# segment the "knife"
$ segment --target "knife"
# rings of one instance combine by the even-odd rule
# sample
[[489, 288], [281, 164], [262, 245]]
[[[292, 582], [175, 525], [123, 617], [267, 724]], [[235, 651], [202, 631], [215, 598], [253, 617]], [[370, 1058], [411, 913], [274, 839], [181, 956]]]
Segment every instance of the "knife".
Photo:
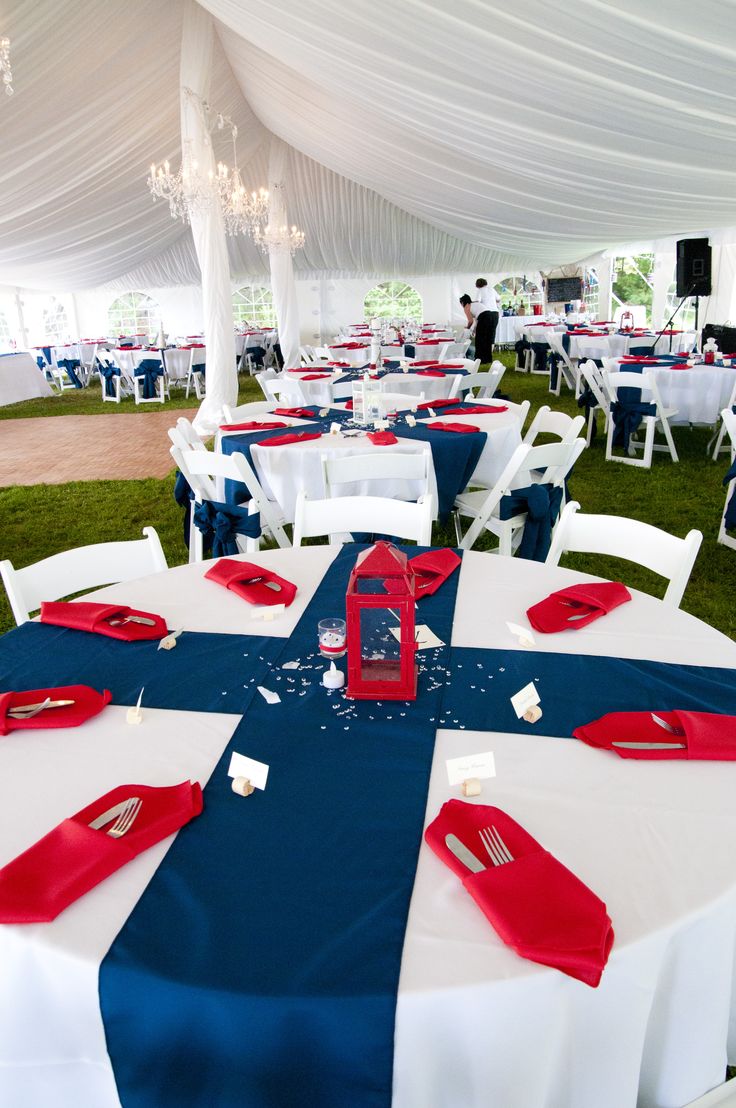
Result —
[[116, 626], [131, 622], [137, 623], [149, 626], [155, 626], [157, 621], [146, 617], [129, 615], [118, 619], [111, 619], [108, 621], [111, 626]]
[[453, 834], [448, 834], [445, 838], [446, 847], [469, 869], [474, 873], [478, 873], [486, 868], [469, 849]]
[[686, 749], [686, 743], [656, 742], [643, 742], [613, 741], [611, 745], [614, 746], [629, 749], [648, 749], [655, 750], [678, 749]]
[[30, 713], [35, 713], [52, 708], [58, 708], [74, 704], [75, 700], [58, 700], [56, 701], [40, 702], [32, 704], [15, 705], [7, 711], [7, 715], [16, 718], [21, 718]]
[[96, 818], [87, 825], [92, 829], [99, 829], [116, 817], [119, 816], [131, 799], [138, 799], [136, 798], [128, 798], [118, 803]]

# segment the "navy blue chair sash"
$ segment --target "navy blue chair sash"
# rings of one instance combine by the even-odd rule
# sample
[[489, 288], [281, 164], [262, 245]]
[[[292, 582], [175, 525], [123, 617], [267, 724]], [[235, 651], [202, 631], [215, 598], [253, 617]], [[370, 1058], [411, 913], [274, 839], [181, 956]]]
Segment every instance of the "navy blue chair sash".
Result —
[[656, 405], [630, 399], [625, 393], [635, 393], [640, 390], [621, 389], [618, 393], [618, 398], [611, 406], [611, 415], [614, 424], [613, 445], [622, 447], [627, 451], [631, 435], [638, 429], [644, 417], [656, 415]]
[[135, 369], [135, 376], [139, 378], [143, 378], [143, 398], [149, 400], [155, 399], [157, 395], [157, 379], [163, 375], [164, 370], [160, 359], [151, 358], [142, 360]]
[[562, 502], [563, 488], [549, 484], [534, 484], [511, 492], [503, 497], [499, 506], [499, 515], [502, 520], [507, 520], [526, 511], [527, 515], [521, 543], [518, 552], [519, 556], [529, 560], [544, 561], [549, 551], [552, 529], [558, 517]]
[[[736, 489], [735, 489], [726, 508], [725, 519], [725, 526], [728, 531], [736, 528]], [[734, 461], [730, 467], [722, 482], [724, 486], [728, 485], [736, 476], [736, 461]]]
[[57, 359], [57, 364], [58, 368], [65, 370], [75, 388], [79, 389], [83, 388], [82, 383], [75, 371], [80, 368], [80, 363], [79, 359]]
[[261, 533], [260, 513], [250, 515], [247, 507], [240, 507], [236, 505], [212, 501], [205, 501], [196, 506], [194, 512], [194, 523], [203, 536], [205, 554], [211, 550], [212, 557], [232, 556], [240, 553], [235, 536], [258, 538]]
[[111, 397], [115, 396], [114, 378], [121, 376], [120, 368], [110, 363], [103, 363], [99, 362], [98, 366], [100, 374], [105, 382], [105, 395]]

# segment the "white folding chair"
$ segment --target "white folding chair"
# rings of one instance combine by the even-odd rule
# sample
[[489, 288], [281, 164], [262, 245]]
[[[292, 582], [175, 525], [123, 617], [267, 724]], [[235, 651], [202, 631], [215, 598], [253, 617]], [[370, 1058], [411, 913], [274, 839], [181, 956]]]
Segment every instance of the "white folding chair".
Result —
[[373, 495], [370, 487], [377, 482], [391, 482], [392, 487], [391, 498], [413, 503], [430, 495], [430, 480], [431, 450], [410, 453], [377, 452], [374, 448], [372, 452], [336, 457], [325, 454], [321, 456], [324, 487], [326, 498]]
[[196, 398], [201, 400], [205, 397], [206, 387], [205, 382], [204, 367], [206, 363], [206, 348], [199, 347], [190, 349], [189, 366], [187, 376], [185, 396], [189, 397], [192, 385], [194, 386]]
[[581, 387], [581, 376], [577, 359], [572, 360], [563, 345], [563, 332], [549, 331], [546, 337], [557, 364], [557, 380], [556, 387], [552, 387], [551, 380], [549, 391], [559, 397], [563, 381], [571, 390], [576, 398], [580, 395]]
[[[677, 413], [677, 409], [665, 409], [662, 403], [654, 375], [646, 372], [639, 373], [622, 371], [612, 373], [603, 371], [603, 383], [608, 393], [610, 404], [616, 403], [619, 388], [638, 389], [643, 403], [651, 403], [655, 408], [655, 414], [642, 416], [642, 423], [645, 429], [644, 443], [638, 442], [631, 436], [628, 455], [613, 455], [613, 440], [616, 428], [612, 416], [609, 420], [606, 447], [606, 459], [642, 468], [651, 468], [653, 450], [668, 451], [674, 463], [679, 461], [668, 420]], [[657, 428], [661, 431], [666, 441], [665, 445], [655, 444], [654, 437]], [[635, 449], [641, 449], [643, 453], [642, 459], [635, 457]]]
[[[280, 547], [290, 547], [291, 543], [284, 529], [285, 520], [278, 505], [268, 499], [252, 467], [242, 453], [226, 455], [206, 450], [192, 449], [184, 450], [175, 445], [169, 450], [173, 459], [195, 494], [195, 501], [200, 503], [205, 500], [222, 502], [223, 498], [218, 493], [214, 478], [237, 481], [246, 487], [250, 496], [250, 513], [260, 512], [262, 533], [268, 531]], [[192, 522], [190, 533], [190, 562], [202, 560], [202, 536]], [[238, 537], [238, 546], [245, 551], [258, 550], [260, 540]]]
[[222, 423], [229, 424], [247, 421], [252, 415], [268, 413], [272, 411], [274, 407], [273, 401], [255, 401], [232, 407], [223, 403], [223, 416]]
[[[732, 479], [727, 485], [726, 494], [717, 540], [720, 544], [736, 550], [736, 539], [727, 533], [725, 522], [726, 510], [732, 495], [736, 495], [736, 479]], [[721, 415], [724, 431], [728, 436], [729, 440], [731, 463], [736, 459], [736, 416], [731, 407], [722, 410]]]
[[[715, 444], [712, 455], [713, 460], [717, 460], [722, 449], [724, 449], [724, 441], [728, 433], [725, 420], [722, 420], [721, 425], [717, 433], [708, 443], [706, 452], [710, 453], [711, 444], [715, 441]], [[726, 410], [733, 412], [736, 407], [736, 382], [735, 382], [729, 399], [726, 406]]]
[[287, 375], [276, 375], [269, 377], [262, 373], [257, 375], [257, 379], [266, 398], [271, 404], [285, 406], [303, 406], [308, 404], [307, 399], [298, 380]]
[[[101, 386], [103, 402], [113, 402], [119, 404], [121, 400], [122, 395], [125, 390], [125, 381], [120, 370], [120, 373], [110, 377], [114, 390], [112, 395], [107, 395], [106, 380], [101, 371], [99, 373], [99, 378]], [[120, 369], [115, 360], [112, 355], [104, 351], [98, 351], [96, 358], [97, 365], [101, 367], [113, 369], [116, 368]]]
[[563, 442], [569, 442], [577, 438], [585, 422], [585, 417], [581, 415], [573, 418], [565, 413], [552, 411], [548, 405], [543, 405], [536, 414], [523, 440], [527, 444], [531, 446], [539, 434], [548, 434], [553, 435]]
[[92, 375], [95, 371], [97, 351], [98, 347], [98, 343], [79, 343], [81, 369], [85, 385], [89, 384]]
[[[522, 512], [508, 519], [501, 519], [499, 514], [502, 498], [514, 490], [542, 482], [564, 488], [564, 481], [585, 447], [584, 439], [576, 439], [571, 442], [532, 447], [524, 443], [517, 447], [492, 490], [462, 492], [455, 500], [454, 511], [457, 545], [470, 550], [485, 529], [500, 539], [496, 553], [511, 556], [520, 543], [527, 514]], [[461, 517], [469, 517], [472, 521], [464, 537], [461, 528]], [[536, 470], [542, 471], [542, 476], [534, 474]]]
[[174, 427], [168, 429], [167, 433], [173, 445], [178, 447], [183, 450], [193, 449], [202, 450], [208, 449], [190, 421], [184, 417], [180, 417]]
[[144, 397], [142, 392], [143, 386], [143, 375], [137, 375], [138, 366], [144, 358], [139, 359], [132, 372], [133, 390], [136, 405], [154, 403], [163, 404], [169, 397], [168, 383], [165, 366], [162, 354], [150, 353], [151, 360], [159, 360], [163, 373], [156, 378], [155, 392], [156, 396], [149, 398]]
[[595, 399], [595, 404], [589, 408], [587, 423], [586, 442], [589, 447], [591, 443], [593, 426], [595, 421], [597, 411], [602, 410], [604, 417], [604, 433], [607, 432], [610, 420], [610, 402], [603, 382], [601, 370], [597, 366], [593, 360], [589, 360], [579, 365], [581, 380], [587, 385]]
[[54, 601], [83, 591], [164, 571], [168, 568], [157, 532], [153, 527], [144, 527], [143, 532], [145, 539], [94, 544], [65, 551], [51, 556], [29, 566], [17, 569], [7, 560], [0, 562], [0, 571], [17, 625], [25, 623], [31, 618], [30, 613], [39, 608], [44, 601]]
[[506, 367], [499, 361], [494, 361], [488, 371], [481, 373], [477, 372], [469, 373], [463, 376], [458, 375], [459, 381], [459, 391], [465, 394], [464, 400], [471, 402], [486, 399], [491, 400], [496, 392], [504, 375]]
[[414, 394], [407, 392], [393, 391], [389, 392], [382, 389], [376, 393], [378, 407], [383, 419], [389, 412], [412, 410], [425, 401], [425, 393]]
[[562, 554], [568, 551], [601, 554], [628, 560], [643, 566], [670, 580], [663, 601], [674, 607], [679, 606], [703, 538], [702, 532], [692, 529], [683, 540], [649, 524], [626, 517], [596, 514], [578, 514], [580, 504], [572, 500], [564, 508], [554, 532], [546, 564], [557, 565]]
[[331, 540], [346, 533], [363, 532], [395, 535], [404, 540], [414, 541], [419, 545], [431, 545], [431, 537], [433, 510], [433, 496], [425, 496], [415, 503], [375, 496], [349, 496], [315, 500], [309, 500], [303, 490], [299, 493], [296, 504], [294, 528], [294, 547], [300, 546], [303, 539], [327, 535]]
[[474, 374], [478, 372], [480, 365], [480, 359], [454, 358], [449, 360], [458, 364], [458, 366], [462, 365], [462, 368], [465, 369], [467, 374]]

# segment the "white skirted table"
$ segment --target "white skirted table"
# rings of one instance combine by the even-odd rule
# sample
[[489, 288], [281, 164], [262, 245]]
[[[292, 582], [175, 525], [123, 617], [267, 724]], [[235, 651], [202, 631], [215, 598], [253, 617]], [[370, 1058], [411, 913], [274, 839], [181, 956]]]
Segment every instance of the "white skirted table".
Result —
[[33, 357], [27, 352], [0, 354], [0, 406], [8, 405], [34, 398], [54, 395], [53, 391]]

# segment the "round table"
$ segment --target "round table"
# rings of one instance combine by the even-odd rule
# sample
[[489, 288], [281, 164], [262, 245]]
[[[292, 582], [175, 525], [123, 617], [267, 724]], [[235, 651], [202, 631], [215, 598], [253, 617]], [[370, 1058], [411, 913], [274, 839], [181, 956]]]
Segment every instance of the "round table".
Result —
[[[307, 403], [328, 406], [335, 401], [342, 401], [352, 397], [354, 380], [345, 380], [343, 371], [332, 372], [332, 368], [315, 366], [313, 370], [306, 372], [291, 369], [286, 371], [290, 379], [298, 382]], [[402, 393], [418, 397], [423, 394], [423, 399], [432, 400], [450, 397], [456, 374], [448, 373], [438, 376], [398, 372], [382, 373], [380, 380], [381, 391]], [[458, 369], [463, 370], [463, 363], [448, 359], [443, 365], [456, 365]]]
[[[736, 767], [733, 763], [624, 761], [574, 741], [544, 736], [544, 720], [524, 734], [476, 732], [455, 727], [437, 730], [425, 822], [459, 789], [448, 785], [445, 759], [492, 749], [498, 776], [485, 782], [478, 803], [500, 805], [605, 900], [615, 928], [616, 941], [598, 989], [519, 957], [499, 939], [457, 880], [425, 845], [421, 846], [404, 945], [395, 1027], [393, 1108], [534, 1108], [554, 1104], [574, 1108], [675, 1108], [723, 1080], [732, 1000], [732, 968], [736, 923], [736, 884], [730, 844], [736, 831]], [[0, 981], [0, 1103], [58, 1108], [120, 1108], [101, 1021], [97, 989], [98, 965], [169, 847], [171, 839], [142, 854], [46, 925], [0, 927], [3, 971]], [[231, 713], [182, 712], [146, 709], [143, 727], [125, 726], [125, 705], [114, 704], [80, 728], [10, 734], [0, 742], [0, 863], [5, 863], [69, 814], [122, 780], [165, 785], [190, 777], [206, 783], [240, 717]], [[99, 590], [97, 598], [161, 613], [170, 627], [229, 635], [289, 636], [337, 550], [323, 546], [247, 555], [299, 585], [296, 601], [271, 622], [255, 621], [249, 605], [203, 578], [208, 564], [181, 566], [156, 576]], [[635, 591], [632, 601], [580, 631], [537, 637], [536, 652], [614, 657], [736, 667], [736, 644], [691, 616]], [[470, 551], [462, 559], [451, 646], [501, 649], [510, 661], [521, 648], [505, 622], [525, 623], [525, 609], [549, 592], [586, 578], [568, 570]], [[539, 685], [542, 708], [549, 689]]]
[[622, 371], [640, 368], [655, 378], [660, 397], [665, 408], [676, 410], [676, 414], [668, 420], [672, 424], [698, 424], [711, 426], [718, 422], [721, 410], [729, 405], [736, 383], [736, 366], [696, 365], [688, 369], [674, 369], [670, 367], [621, 362], [614, 360], [609, 361], [609, 367]]

